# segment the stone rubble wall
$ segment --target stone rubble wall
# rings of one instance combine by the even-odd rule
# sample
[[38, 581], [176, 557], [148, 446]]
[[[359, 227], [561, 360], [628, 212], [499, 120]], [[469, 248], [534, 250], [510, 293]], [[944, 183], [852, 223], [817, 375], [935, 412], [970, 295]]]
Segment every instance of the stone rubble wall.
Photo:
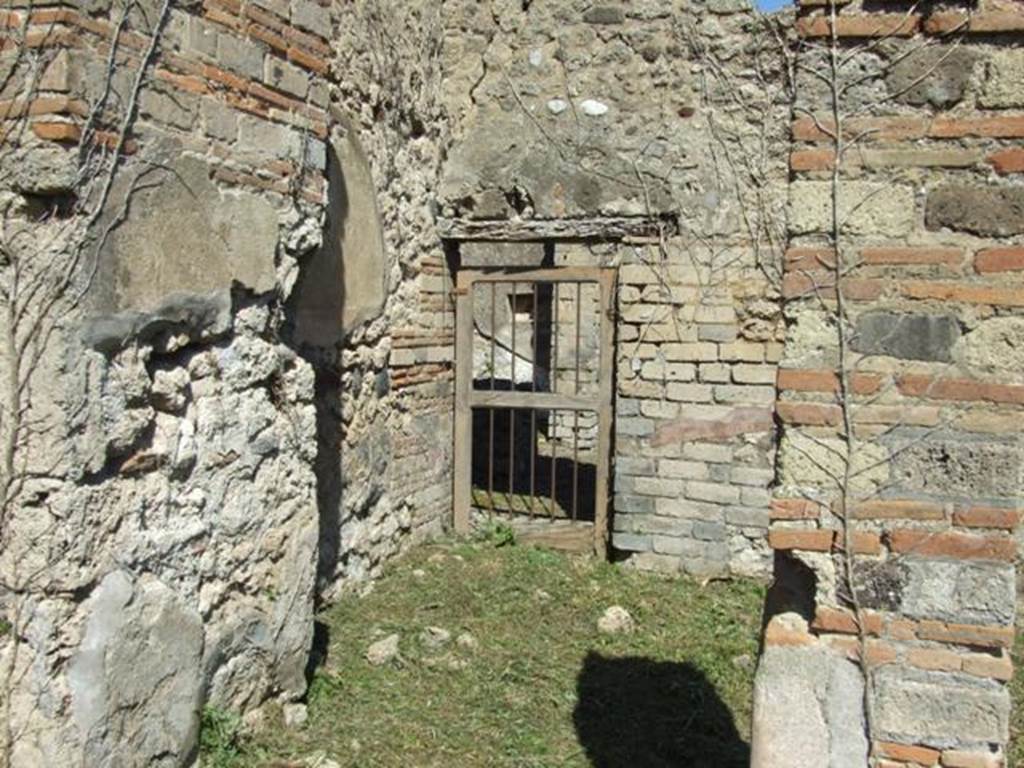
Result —
[[[211, 2], [171, 11], [112, 199], [122, 200], [129, 180], [148, 162], [161, 165], [106, 244], [87, 298], [51, 338], [33, 389], [32, 415], [39, 425], [25, 456], [42, 470], [22, 496], [0, 564], [5, 583], [24, 587], [0, 596], [6, 615], [19, 615], [17, 642], [4, 642], [0, 655], [14, 666], [12, 765], [186, 765], [194, 759], [200, 712], [205, 705], [253, 713], [268, 699], [295, 701], [304, 695], [316, 600], [376, 574], [382, 562], [411, 541], [440, 532], [450, 511], [450, 314], [444, 257], [429, 214], [444, 127], [429, 79], [413, 114], [364, 90], [371, 78], [362, 41], [334, 34], [364, 22], [365, 9], [306, 1]], [[118, 7], [35, 3], [4, 13], [8, 39], [26, 22], [27, 39], [47, 64], [37, 92], [26, 103], [14, 77], [0, 97], [6, 116], [30, 115], [15, 148], [20, 160], [3, 194], [46, 200], [68, 188], [82, 119], [99, 93]], [[158, 8], [149, 3], [129, 19], [112, 85], [116, 98], [124, 98]], [[399, 17], [410, 25], [404, 57], [424, 44], [413, 19], [395, 13], [390, 33], [397, 34]], [[346, 304], [323, 304], [324, 295], [306, 289], [316, 279]], [[330, 218], [341, 207], [348, 221]]]
[[[786, 342], [779, 370], [777, 414], [782, 426], [769, 543], [778, 554], [775, 579], [801, 578], [812, 608], [778, 615], [768, 625], [757, 683], [753, 766], [808, 764], [841, 766], [1004, 766], [1009, 727], [1017, 540], [1024, 472], [1024, 375], [1019, 352], [1024, 346], [1024, 184], [1021, 143], [1024, 133], [1024, 10], [1020, 3], [992, 1], [970, 10], [957, 3], [912, 14], [844, 4], [838, 17], [839, 44], [860, 81], [845, 96], [846, 138], [863, 137], [839, 167], [839, 204], [847, 223], [840, 242], [848, 272], [839, 284], [848, 310], [853, 433], [852, 540], [845, 543], [837, 506], [843, 454], [832, 255], [828, 242], [832, 175], [831, 120], [820, 82], [810, 75], [800, 85], [792, 135], [789, 229], [792, 237], [785, 264]], [[858, 668], [857, 625], [843, 584], [843, 547], [856, 553], [854, 577], [868, 637], [865, 662], [872, 679], [870, 744], [863, 739], [863, 712], [835, 708], [829, 685]], [[827, 55], [819, 48], [830, 32], [823, 8], [804, 1], [797, 24], [804, 63], [827, 72]], [[845, 698], [864, 694], [860, 674], [843, 689]]]

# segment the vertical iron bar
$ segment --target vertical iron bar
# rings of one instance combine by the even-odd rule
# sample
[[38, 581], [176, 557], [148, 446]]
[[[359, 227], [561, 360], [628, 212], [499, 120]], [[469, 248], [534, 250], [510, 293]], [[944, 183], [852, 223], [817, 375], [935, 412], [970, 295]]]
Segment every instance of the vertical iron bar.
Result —
[[[488, 446], [489, 455], [488, 472], [488, 495], [490, 519], [493, 519], [494, 505], [494, 445], [495, 409], [492, 407], [488, 409], [489, 423]], [[495, 372], [496, 322], [496, 284], [491, 282], [491, 312], [490, 335], [490, 386], [492, 393], [495, 389]]]
[[[538, 284], [535, 280], [533, 284], [532, 331], [531, 344], [532, 349], [531, 370], [531, 391], [535, 393], [537, 385], [538, 340], [539, 334], [538, 315]], [[531, 408], [530, 413], [531, 422], [530, 441], [530, 454], [531, 458], [530, 473], [530, 515], [533, 516], [535, 511], [536, 487], [536, 445], [537, 441], [536, 428], [536, 409]]]
[[577, 409], [574, 413], [573, 444], [573, 478], [572, 501], [572, 518], [575, 522], [577, 518], [578, 487], [579, 481], [579, 463], [578, 448], [579, 426], [579, 412]]
[[[575, 340], [575, 394], [579, 395], [580, 387], [580, 359], [582, 304], [582, 282], [576, 282], [576, 317]], [[579, 469], [578, 441], [579, 435], [579, 413], [577, 409], [574, 413], [573, 440], [573, 477], [572, 500], [572, 518], [575, 522], [577, 516]]]
[[[511, 299], [510, 303], [511, 323], [511, 350], [510, 387], [511, 391], [516, 391], [516, 379], [515, 372], [517, 351], [516, 340], [516, 324], [517, 284], [514, 280], [511, 284]], [[508, 502], [509, 512], [513, 512], [514, 470], [514, 456], [515, 444], [514, 437], [516, 412], [514, 408], [510, 408], [509, 453], [509, 493]]]
[[[556, 280], [552, 285], [553, 316], [552, 331], [552, 358], [549, 376], [550, 381], [549, 388], [552, 393], [557, 393], [559, 325], [559, 284]], [[551, 500], [550, 517], [554, 518], [555, 512], [557, 472], [557, 411], [552, 409], [549, 413], [549, 438], [551, 446]]]
[[549, 386], [551, 393], [557, 393], [558, 353], [559, 300], [558, 282], [553, 282], [553, 303], [554, 307], [553, 318], [553, 331], [552, 354], [551, 369], [549, 373], [550, 382]]
[[[553, 436], [550, 441], [551, 447], [551, 495], [550, 518], [554, 519], [555, 513], [556, 491], [557, 445], [557, 441]], [[549, 425], [553, 433], [557, 420], [557, 411], [551, 410], [549, 413]]]

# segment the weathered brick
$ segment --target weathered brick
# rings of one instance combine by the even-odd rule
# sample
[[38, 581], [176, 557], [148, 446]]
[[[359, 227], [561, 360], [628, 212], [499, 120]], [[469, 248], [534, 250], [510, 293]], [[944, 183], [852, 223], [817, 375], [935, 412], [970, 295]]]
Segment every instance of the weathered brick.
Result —
[[937, 117], [928, 124], [927, 135], [932, 138], [1019, 138], [1024, 137], [1024, 116], [1012, 116], [954, 117]]
[[738, 337], [739, 327], [734, 324], [702, 324], [698, 326], [698, 337], [700, 341], [723, 342], [732, 342]]
[[691, 363], [675, 363], [652, 360], [643, 362], [640, 373], [641, 377], [648, 380], [690, 382], [696, 378], [696, 367]]
[[613, 532], [611, 537], [613, 546], [617, 549], [637, 552], [650, 551], [652, 548], [652, 540], [650, 536], [646, 535], [621, 532]]
[[749, 486], [744, 486], [740, 491], [742, 504], [751, 507], [756, 507], [765, 508], [767, 517], [767, 509], [771, 501], [771, 493], [767, 489]]
[[[839, 37], [846, 38], [908, 37], [916, 33], [920, 24], [920, 16], [916, 14], [888, 13], [855, 14], [835, 17], [835, 34]], [[833, 29], [829, 16], [823, 15], [799, 18], [797, 22], [797, 31], [801, 36], [811, 38], [832, 36]]]
[[655, 423], [652, 419], [640, 417], [629, 417], [618, 419], [616, 423], [616, 431], [622, 435], [643, 437], [654, 433]]
[[769, 531], [768, 542], [773, 549], [784, 550], [828, 551], [832, 549], [833, 540], [833, 532], [828, 530], [800, 530], [780, 529], [775, 528]]
[[645, 400], [641, 402], [641, 414], [646, 417], [658, 420], [672, 419], [678, 417], [679, 408], [679, 404], [657, 400]]
[[1024, 306], [1024, 288], [1009, 287], [1007, 288], [949, 282], [927, 281], [903, 281], [898, 286], [901, 294], [907, 298], [913, 299], [1013, 307]]
[[924, 520], [945, 520], [945, 508], [941, 504], [912, 500], [877, 500], [856, 503], [851, 510], [853, 517], [857, 519], [901, 519]]
[[661, 346], [661, 350], [667, 360], [671, 361], [692, 362], [717, 361], [718, 357], [718, 348], [716, 344], [708, 342], [684, 342], [680, 343], [669, 343]]
[[964, 250], [960, 248], [946, 247], [874, 247], [861, 250], [861, 256], [865, 264], [878, 265], [943, 265], [951, 267], [958, 267], [964, 260]]
[[732, 380], [739, 384], [753, 384], [774, 385], [776, 381], [776, 367], [768, 365], [742, 364], [738, 364], [732, 367]]
[[697, 481], [691, 481], [686, 484], [686, 496], [695, 500], [727, 504], [735, 504], [740, 502], [740, 489], [734, 486]]
[[693, 539], [676, 536], [656, 536], [653, 537], [653, 550], [660, 554], [672, 555], [684, 557], [693, 557], [700, 556], [703, 551], [703, 546], [700, 542]]
[[625, 493], [616, 493], [614, 500], [614, 505], [617, 512], [633, 513], [640, 514], [650, 514], [655, 512], [655, 504], [654, 499], [650, 497], [633, 495]]
[[668, 384], [665, 389], [666, 396], [669, 400], [687, 402], [711, 402], [713, 399], [713, 391], [712, 386], [706, 384], [688, 383], [678, 383], [674, 382]]
[[[827, 392], [838, 393], [840, 388], [839, 374], [831, 370], [813, 369], [792, 369], [780, 368], [777, 373], [777, 385], [780, 390], [815, 392]], [[848, 376], [848, 382], [852, 392], [861, 395], [876, 394], [881, 387], [882, 378], [876, 374], [850, 372]]]
[[926, 670], [951, 672], [961, 670], [961, 659], [959, 655], [950, 650], [938, 648], [913, 648], [908, 652], [907, 659], [911, 665]]
[[734, 453], [732, 448], [727, 445], [718, 445], [706, 442], [690, 442], [683, 446], [683, 458], [712, 463], [728, 463], [732, 461]]
[[803, 519], [819, 519], [823, 505], [817, 502], [805, 499], [775, 499], [771, 502], [770, 515], [772, 519], [784, 520]]
[[943, 768], [1005, 768], [1006, 764], [1001, 756], [985, 752], [974, 752], [962, 750], [943, 750], [941, 759]]
[[258, 81], [263, 75], [263, 50], [258, 46], [254, 45], [249, 41], [228, 33], [220, 33], [218, 37], [217, 52], [217, 60], [219, 65]]
[[698, 377], [701, 382], [710, 383], [728, 383], [731, 377], [730, 366], [722, 363], [701, 363], [699, 366]]
[[1002, 627], [960, 624], [949, 624], [937, 621], [926, 620], [919, 622], [916, 632], [918, 639], [964, 645], [972, 645], [995, 648], [1008, 648], [1012, 646], [1015, 630], [1011, 627]]
[[1010, 654], [1003, 650], [999, 655], [979, 654], [972, 653], [962, 657], [962, 667], [963, 671], [974, 676], [990, 678], [1006, 682], [1012, 680], [1014, 667]]
[[932, 556], [965, 559], [984, 559], [1010, 561], [1014, 560], [1016, 549], [1014, 539], [1007, 537], [986, 536], [946, 531], [929, 531], [913, 529], [896, 529], [887, 533], [888, 543], [893, 551], [899, 553], [910, 553], [924, 557]]
[[1024, 271], [1024, 247], [1009, 247], [1005, 248], [992, 248], [982, 250], [975, 255], [974, 264], [976, 271], [982, 274], [1015, 271]]
[[273, 56], [267, 56], [265, 60], [264, 73], [264, 82], [278, 89], [300, 98], [304, 99], [309, 91], [310, 77], [305, 71], [285, 61]]
[[941, 378], [916, 374], [907, 374], [897, 377], [898, 390], [904, 395], [934, 399], [962, 401], [985, 401], [997, 403], [1024, 404], [1024, 385], [998, 384], [959, 378]]
[[702, 462], [671, 459], [663, 459], [658, 462], [659, 474], [666, 477], [699, 480], [706, 479], [709, 475], [708, 465]]
[[635, 492], [642, 495], [655, 496], [677, 497], [683, 495], [684, 484], [681, 480], [675, 479], [648, 477], [637, 477], [634, 481]]
[[724, 539], [726, 535], [726, 528], [723, 522], [717, 521], [698, 520], [694, 522], [693, 529], [693, 536], [704, 541], [720, 541]]
[[764, 487], [770, 484], [774, 479], [775, 473], [773, 469], [752, 467], [738, 465], [732, 467], [730, 471], [730, 478], [731, 482], [743, 485]]
[[765, 352], [763, 344], [743, 341], [739, 341], [720, 345], [718, 352], [718, 359], [725, 361], [760, 362], [764, 360]]
[[753, 385], [714, 385], [714, 398], [716, 402], [731, 403], [768, 405], [774, 402], [776, 395], [775, 386]]
[[994, 153], [988, 156], [987, 161], [999, 175], [1005, 175], [1024, 172], [1024, 149], [1018, 148], [1009, 148]]
[[1019, 12], [1011, 11], [981, 11], [969, 14], [961, 11], [949, 11], [930, 14], [925, 22], [924, 30], [931, 34], [959, 31], [966, 31], [972, 33], [1002, 33], [1024, 31], [1024, 17]]
[[779, 402], [776, 406], [776, 411], [781, 419], [787, 423], [808, 426], [838, 426], [842, 420], [842, 412], [839, 406], [813, 403]]
[[959, 508], [954, 511], [953, 520], [955, 525], [972, 528], [986, 528], [1008, 530], [1012, 531], [1017, 527], [1020, 521], [1021, 514], [1020, 510], [1012, 509], [974, 506], [976, 507]]
[[768, 509], [764, 507], [732, 506], [726, 508], [725, 519], [728, 524], [747, 528], [757, 528], [764, 529], [768, 528], [770, 522]]
[[[853, 119], [844, 122], [844, 137], [849, 138], [857, 136], [866, 141], [881, 141], [904, 140], [922, 138], [928, 134], [930, 122], [919, 117], [899, 116], [888, 117]], [[792, 124], [792, 137], [799, 141], [821, 141], [830, 140], [830, 135], [835, 134], [835, 124], [826, 116], [801, 117]]]
[[312, 0], [292, 0], [291, 7], [292, 22], [300, 28], [324, 38], [330, 37], [331, 29], [329, 9]]
[[940, 754], [938, 750], [927, 747], [912, 745], [908, 745], [882, 741], [874, 743], [875, 751], [878, 755], [909, 763], [914, 763], [920, 766], [934, 766], [938, 763]]
[[861, 627], [866, 634], [880, 635], [883, 627], [882, 617], [877, 613], [862, 611], [860, 623], [863, 626], [859, 626], [852, 611], [826, 606], [817, 606], [812, 626], [816, 631], [852, 634], [859, 634]]

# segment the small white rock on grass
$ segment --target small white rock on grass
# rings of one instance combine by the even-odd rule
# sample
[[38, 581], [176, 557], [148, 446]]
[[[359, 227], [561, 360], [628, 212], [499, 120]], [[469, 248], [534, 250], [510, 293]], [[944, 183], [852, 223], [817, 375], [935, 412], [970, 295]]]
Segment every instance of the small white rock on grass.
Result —
[[300, 703], [291, 703], [283, 706], [283, 717], [286, 727], [291, 728], [296, 728], [300, 727], [306, 723], [308, 719], [308, 714], [307, 705]]
[[371, 665], [380, 666], [388, 663], [392, 661], [398, 656], [400, 636], [396, 633], [388, 636], [371, 644], [368, 648], [365, 655], [366, 659]]
[[471, 634], [467, 632], [463, 632], [456, 638], [456, 642], [459, 647], [468, 650], [475, 650], [478, 648], [479, 644], [476, 638]]
[[622, 634], [631, 633], [635, 627], [635, 623], [633, 618], [629, 612], [623, 607], [616, 605], [606, 609], [603, 614], [598, 620], [597, 627], [600, 632], [607, 634]]
[[443, 647], [449, 643], [451, 639], [451, 633], [443, 628], [431, 626], [424, 629], [420, 634], [420, 641], [428, 650], [437, 650]]

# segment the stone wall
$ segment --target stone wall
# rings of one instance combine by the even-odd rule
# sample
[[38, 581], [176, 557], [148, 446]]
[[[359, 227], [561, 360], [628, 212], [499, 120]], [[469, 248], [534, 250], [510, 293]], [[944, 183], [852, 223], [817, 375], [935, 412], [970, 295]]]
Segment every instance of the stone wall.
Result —
[[[838, 37], [854, 78], [842, 105], [857, 143], [838, 171], [845, 334], [840, 341], [830, 237], [832, 169], [825, 84], [828, 22], [818, 2], [766, 19], [734, 0], [524, 3], [271, 0], [213, 0], [170, 11], [112, 198], [122, 201], [136, 172], [147, 172], [130, 205], [95, 222], [113, 225], [82, 298], [47, 336], [32, 388], [29, 474], [1, 553], [4, 612], [15, 624], [1, 653], [14, 685], [15, 765], [187, 764], [204, 704], [253, 711], [265, 700], [302, 697], [317, 597], [337, 597], [410, 543], [441, 531], [451, 512], [453, 270], [470, 263], [437, 234], [450, 221], [557, 222], [565, 234], [581, 222], [629, 222], [629, 236], [565, 236], [543, 252], [553, 263], [618, 267], [613, 552], [641, 569], [776, 576], [758, 680], [754, 764], [864, 765], [937, 764], [999, 764], [1006, 736], [1021, 473], [1022, 183], [1021, 15], [1018, 0], [985, 0], [971, 13], [954, 3], [918, 15], [843, 4]], [[5, 145], [1, 198], [7, 222], [46, 241], [70, 204], [82, 122], [101, 93], [118, 7], [38, 4], [5, 14], [6, 41], [23, 28], [46, 66], [31, 99], [5, 80], [1, 114], [25, 121]], [[112, 103], [123, 103], [159, 8], [148, 2], [131, 15], [117, 55]], [[871, 733], [865, 737], [861, 654], [867, 659]], [[844, 570], [849, 564], [863, 612], [859, 634]], [[846, 558], [843, 499], [848, 496], [853, 560]], [[852, 410], [836, 398], [837, 381], [849, 381]], [[853, 448], [841, 430], [849, 414]]]
[[[879, 12], [844, 4], [836, 25], [840, 55], [846, 59], [838, 134], [825, 83], [808, 72], [798, 85], [797, 115], [792, 127], [789, 233], [785, 283], [787, 337], [778, 377], [777, 415], [782, 425], [769, 543], [776, 552], [776, 583], [782, 586], [758, 674], [753, 764], [1002, 766], [1008, 733], [1017, 543], [1024, 463], [1021, 429], [1024, 380], [1018, 352], [1024, 342], [1021, 180], [1024, 94], [1019, 43], [1024, 21], [1020, 3], [983, 3], [973, 10], [957, 4], [923, 13]], [[829, 72], [827, 11], [807, 2], [796, 24], [803, 41], [800, 60], [819, 74]], [[842, 216], [837, 238], [843, 275], [836, 277], [831, 216], [833, 191]], [[833, 184], [835, 135], [849, 144]]]
[[[14, 740], [12, 765], [181, 765], [193, 760], [200, 713], [204, 705], [251, 712], [269, 698], [293, 702], [304, 695], [316, 598], [368, 577], [407, 542], [440, 531], [450, 508], [450, 323], [443, 255], [429, 211], [445, 122], [436, 103], [435, 51], [413, 57], [430, 37], [430, 12], [388, 15], [388, 36], [366, 6], [329, 7], [307, 0], [251, 4], [212, 0], [200, 7], [170, 9], [143, 86], [124, 161], [96, 230], [112, 227], [95, 265], [81, 265], [83, 298], [57, 317], [31, 381], [30, 431], [16, 457], [32, 469], [5, 525], [2, 567], [4, 613], [13, 626], [2, 648]], [[83, 121], [103, 93], [105, 63], [121, 8], [35, 5], [5, 16], [8, 44], [23, 30], [46, 70], [34, 89], [23, 77], [5, 81], [3, 115], [21, 121], [4, 160], [5, 226], [31, 227], [42, 241], [68, 224], [61, 216], [42, 217], [73, 199]], [[117, 107], [124, 104], [160, 9], [151, 3], [129, 15], [115, 61], [109, 120], [95, 141], [114, 146]], [[376, 65], [423, 85], [401, 99], [366, 85], [382, 81]], [[361, 36], [381, 39], [404, 35], [404, 48], [371, 57]], [[16, 45], [6, 45], [5, 62], [16, 61]]]
[[766, 190], [784, 187], [788, 83], [776, 39], [785, 29], [751, 12], [745, 3], [656, 1], [630, 4], [575, 2], [518, 5], [446, 4], [448, 33], [445, 49], [447, 100], [451, 105], [453, 146], [441, 190], [442, 216], [464, 220], [559, 220], [629, 217], [650, 222], [644, 237], [555, 243], [555, 263], [619, 267], [614, 525], [611, 546], [636, 566], [669, 571], [767, 573], [771, 556], [765, 543], [774, 451], [772, 439], [775, 368], [782, 352], [778, 269], [784, 232], [784, 203]]

